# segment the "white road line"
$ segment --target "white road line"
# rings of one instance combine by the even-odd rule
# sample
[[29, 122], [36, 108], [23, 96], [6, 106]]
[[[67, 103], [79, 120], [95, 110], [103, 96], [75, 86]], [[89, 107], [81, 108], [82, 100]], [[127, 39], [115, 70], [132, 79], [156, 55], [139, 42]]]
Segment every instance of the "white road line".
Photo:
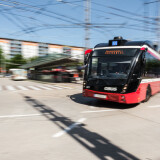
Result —
[[37, 87], [47, 90], [51, 90], [53, 89], [43, 86], [37, 86]]
[[45, 85], [51, 88], [58, 89], [63, 89], [61, 88], [56, 86], [50, 85]]
[[0, 91], [2, 91], [2, 86], [0, 86]]
[[148, 106], [146, 107], [152, 108], [156, 108], [160, 107], [160, 105], [156, 105], [154, 106]]
[[27, 90], [29, 89], [23, 86], [17, 86], [19, 89], [23, 90]]
[[41, 116], [43, 114], [29, 114], [25, 115], [10, 115], [0, 116], [0, 118], [13, 118], [22, 117], [26, 117], [37, 116]]
[[82, 118], [80, 119], [75, 123], [64, 129], [64, 130], [57, 133], [52, 136], [53, 138], [57, 138], [65, 134], [66, 133], [67, 133], [74, 128], [79, 125], [84, 121], [86, 120], [86, 118]]
[[34, 86], [27, 86], [30, 88], [34, 90], [41, 90], [41, 89]]
[[95, 109], [97, 107], [93, 106], [90, 106], [91, 109]]
[[73, 88], [62, 86], [56, 86], [54, 87], [59, 87], [67, 89], [71, 89]]
[[102, 110], [90, 111], [84, 111], [80, 113], [92, 113], [105, 112], [114, 111], [118, 111], [114, 109], [109, 109], [111, 110], [107, 109], [109, 110]]
[[16, 90], [13, 86], [6, 86], [7, 90], [13, 91]]

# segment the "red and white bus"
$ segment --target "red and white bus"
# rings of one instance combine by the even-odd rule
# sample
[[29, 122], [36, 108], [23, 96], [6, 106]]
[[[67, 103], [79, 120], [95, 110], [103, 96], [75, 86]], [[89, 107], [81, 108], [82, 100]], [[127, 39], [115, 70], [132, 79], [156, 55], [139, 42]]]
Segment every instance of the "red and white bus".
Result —
[[139, 103], [142, 101], [148, 101], [150, 97], [156, 93], [160, 92], [160, 55], [157, 50], [157, 46], [148, 41], [129, 41], [125, 40], [121, 37], [115, 37], [114, 40], [109, 40], [109, 43], [102, 43], [95, 46], [93, 50], [87, 50], [85, 53], [85, 70], [83, 88], [83, 95], [86, 97], [91, 97], [111, 101], [122, 103], [130, 104], [135, 103]]

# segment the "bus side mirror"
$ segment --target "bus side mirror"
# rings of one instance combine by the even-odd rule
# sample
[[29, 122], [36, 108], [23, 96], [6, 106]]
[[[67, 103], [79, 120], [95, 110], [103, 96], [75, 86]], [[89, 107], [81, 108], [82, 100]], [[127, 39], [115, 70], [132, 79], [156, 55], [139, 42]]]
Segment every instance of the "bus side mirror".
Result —
[[146, 58], [145, 59], [144, 57], [142, 62], [144, 66], [146, 63]]
[[146, 63], [146, 56], [145, 58], [146, 54], [145, 53], [147, 52], [148, 48], [143, 47], [139, 50], [143, 51], [142, 62], [143, 65], [147, 64]]
[[145, 53], [143, 53], [142, 61], [142, 65], [145, 65], [146, 64], [146, 60]]
[[92, 51], [93, 50], [89, 49], [85, 51], [84, 58], [84, 64], [86, 65], [88, 61], [88, 58]]

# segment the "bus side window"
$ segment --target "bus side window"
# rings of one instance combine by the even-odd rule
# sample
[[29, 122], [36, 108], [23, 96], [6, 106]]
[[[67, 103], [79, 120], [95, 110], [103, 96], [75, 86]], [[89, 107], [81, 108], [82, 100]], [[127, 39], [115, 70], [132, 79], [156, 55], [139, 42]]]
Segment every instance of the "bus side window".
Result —
[[160, 63], [159, 60], [154, 57], [149, 53], [147, 51], [146, 55], [146, 59], [145, 72], [145, 78], [154, 78], [159, 77], [159, 67]]

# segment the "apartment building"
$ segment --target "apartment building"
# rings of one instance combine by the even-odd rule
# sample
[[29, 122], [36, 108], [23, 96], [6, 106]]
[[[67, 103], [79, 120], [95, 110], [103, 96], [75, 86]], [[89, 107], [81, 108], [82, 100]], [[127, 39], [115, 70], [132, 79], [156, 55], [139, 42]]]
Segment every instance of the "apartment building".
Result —
[[17, 54], [22, 54], [24, 58], [29, 58], [37, 56], [44, 56], [49, 54], [60, 53], [64, 53], [73, 57], [71, 58], [79, 59], [83, 59], [84, 49], [83, 47], [71, 46], [62, 45], [56, 44], [47, 43], [28, 41], [20, 40], [16, 39], [0, 38], [0, 47], [3, 51], [4, 55], [9, 59], [13, 57]]

